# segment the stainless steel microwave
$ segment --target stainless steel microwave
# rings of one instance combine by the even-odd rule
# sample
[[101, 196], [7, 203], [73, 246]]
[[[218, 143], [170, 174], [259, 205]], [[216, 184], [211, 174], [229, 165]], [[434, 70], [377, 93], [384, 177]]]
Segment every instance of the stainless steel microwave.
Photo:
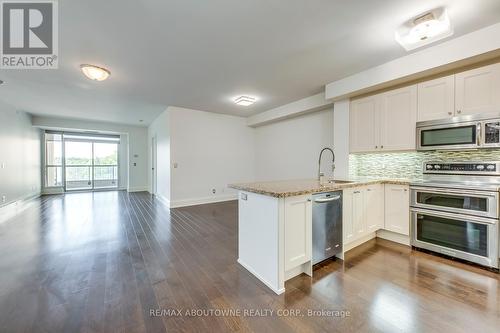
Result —
[[417, 122], [416, 131], [417, 150], [458, 150], [488, 148], [500, 147], [500, 114], [490, 115], [471, 115], [431, 121]]

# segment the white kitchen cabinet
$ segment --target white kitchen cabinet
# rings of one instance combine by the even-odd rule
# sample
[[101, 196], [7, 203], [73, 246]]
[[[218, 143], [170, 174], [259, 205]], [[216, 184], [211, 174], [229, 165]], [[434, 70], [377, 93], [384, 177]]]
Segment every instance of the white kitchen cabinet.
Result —
[[456, 115], [476, 114], [479, 113], [498, 112], [500, 109], [500, 63], [482, 67], [456, 74], [455, 77], [455, 85], [456, 89], [455, 96], [455, 103]]
[[354, 239], [357, 239], [365, 235], [366, 229], [366, 210], [364, 198], [365, 196], [365, 189], [360, 187], [353, 191], [353, 213], [352, 211], [353, 219], [353, 223]]
[[417, 111], [417, 88], [415, 84], [411, 86], [402, 88], [379, 94], [351, 101], [350, 120], [350, 153], [363, 152], [387, 151], [400, 150], [413, 150], [416, 148], [415, 139], [415, 134]]
[[289, 270], [311, 260], [312, 246], [312, 203], [310, 195], [304, 195], [285, 198], [284, 205], [284, 225], [285, 267], [285, 271]]
[[348, 244], [354, 240], [354, 236], [353, 211], [354, 211], [353, 204], [353, 195], [354, 189], [351, 188], [343, 190], [343, 213], [342, 220], [343, 240], [343, 244]]
[[376, 95], [351, 101], [350, 118], [350, 152], [365, 152], [378, 150], [379, 146], [378, 142], [379, 140], [379, 97]]
[[409, 220], [410, 216], [409, 211], [409, 187], [406, 185], [385, 184], [385, 229], [397, 233], [405, 235], [409, 235]]
[[366, 224], [366, 228], [368, 233], [377, 231], [378, 230], [384, 228], [384, 185], [380, 184], [376, 184], [374, 185], [370, 185], [366, 187], [365, 198], [365, 206]]
[[343, 243], [347, 244], [356, 240], [365, 235], [366, 231], [365, 206], [364, 198], [365, 188], [360, 186], [355, 188], [347, 189], [343, 190]]
[[343, 190], [343, 240], [344, 244], [348, 244], [380, 229], [384, 227], [384, 186], [381, 184], [362, 186]]
[[416, 139], [415, 132], [416, 128], [417, 106], [417, 86], [413, 85], [406, 87], [390, 91], [380, 95], [381, 102], [380, 115], [380, 147], [382, 151], [403, 150], [412, 150], [416, 149]]
[[424, 121], [449, 118], [455, 116], [455, 76], [453, 75], [452, 75], [423, 82], [418, 84], [418, 102], [417, 121]]

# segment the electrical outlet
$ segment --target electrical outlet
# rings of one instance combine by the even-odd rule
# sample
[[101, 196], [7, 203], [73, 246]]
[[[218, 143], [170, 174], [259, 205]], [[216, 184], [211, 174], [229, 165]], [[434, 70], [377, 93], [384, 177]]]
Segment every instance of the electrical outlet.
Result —
[[212, 190], [213, 195], [214, 194], [216, 194], [216, 190], [214, 187]]
[[5, 203], [6, 201], [6, 197], [4, 194], [2, 197], [2, 203]]

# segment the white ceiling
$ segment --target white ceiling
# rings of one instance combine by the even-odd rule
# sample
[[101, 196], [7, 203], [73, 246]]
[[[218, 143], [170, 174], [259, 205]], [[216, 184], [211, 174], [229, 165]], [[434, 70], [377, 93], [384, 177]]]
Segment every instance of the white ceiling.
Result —
[[[500, 21], [500, 0], [349, 0], [212, 0], [208, 1], [180, 0], [86, 0], [82, 1], [59, 1], [59, 70], [2, 70], [0, 78], [7, 82], [0, 87], [0, 98], [22, 110], [35, 114], [108, 121], [141, 125], [150, 123], [162, 110], [171, 105], [229, 114], [248, 116], [321, 92], [325, 84], [407, 54], [394, 40], [394, 31], [403, 22], [418, 14], [439, 6], [447, 6], [456, 37]], [[112, 77], [105, 82], [92, 82], [81, 75], [79, 65], [83, 63], [95, 64], [111, 69]], [[245, 108], [232, 103], [231, 98], [240, 94], [256, 95], [260, 100], [253, 106]]]

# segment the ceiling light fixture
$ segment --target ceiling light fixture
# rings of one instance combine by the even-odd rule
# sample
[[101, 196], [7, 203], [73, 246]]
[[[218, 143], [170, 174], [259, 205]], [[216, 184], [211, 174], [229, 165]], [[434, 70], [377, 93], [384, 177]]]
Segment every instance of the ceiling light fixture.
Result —
[[396, 41], [399, 43], [408, 51], [415, 49], [453, 35], [453, 29], [445, 8], [438, 8], [410, 20], [405, 23], [396, 31], [395, 36]]
[[86, 64], [82, 64], [80, 67], [84, 75], [91, 80], [102, 81], [106, 80], [110, 75], [110, 71], [104, 68], [93, 65]]
[[235, 97], [234, 101], [237, 105], [244, 106], [248, 106], [253, 104], [256, 102], [256, 98], [255, 97], [247, 96], [240, 96], [236, 98]]

